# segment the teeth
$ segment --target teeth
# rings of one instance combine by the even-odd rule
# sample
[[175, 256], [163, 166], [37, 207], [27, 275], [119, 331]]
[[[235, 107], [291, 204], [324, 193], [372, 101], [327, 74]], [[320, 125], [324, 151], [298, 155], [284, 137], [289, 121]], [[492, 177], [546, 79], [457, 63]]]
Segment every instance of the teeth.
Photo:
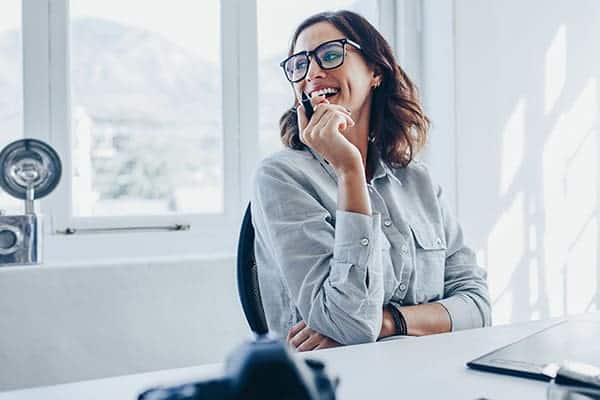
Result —
[[333, 88], [326, 88], [315, 91], [314, 90], [311, 94], [311, 98], [313, 98], [316, 96], [324, 95], [329, 94], [334, 94], [339, 92], [339, 89]]

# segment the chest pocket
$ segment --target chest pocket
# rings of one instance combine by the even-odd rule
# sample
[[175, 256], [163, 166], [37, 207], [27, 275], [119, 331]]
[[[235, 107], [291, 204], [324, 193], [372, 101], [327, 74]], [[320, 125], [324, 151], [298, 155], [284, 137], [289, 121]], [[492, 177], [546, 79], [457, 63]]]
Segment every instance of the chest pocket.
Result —
[[418, 303], [427, 302], [437, 300], [443, 298], [444, 288], [444, 273], [445, 267], [447, 246], [443, 232], [441, 227], [431, 227], [431, 229], [427, 229], [410, 225], [411, 230], [415, 241], [415, 273], [416, 299]]

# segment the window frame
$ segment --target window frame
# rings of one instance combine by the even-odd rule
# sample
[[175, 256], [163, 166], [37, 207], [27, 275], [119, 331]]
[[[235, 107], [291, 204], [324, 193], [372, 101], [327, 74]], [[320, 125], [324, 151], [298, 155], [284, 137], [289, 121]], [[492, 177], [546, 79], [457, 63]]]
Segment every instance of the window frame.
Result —
[[[257, 9], [256, 0], [220, 0], [221, 37], [223, 137], [224, 211], [221, 215], [181, 214], [152, 216], [72, 217], [72, 182], [70, 92], [69, 81], [69, 0], [22, 0], [23, 34], [23, 62], [24, 136], [47, 141], [59, 152], [63, 165], [62, 181], [51, 195], [37, 202], [37, 208], [45, 215], [43, 260], [45, 265], [71, 265], [93, 263], [112, 263], [122, 260], [168, 259], [174, 257], [230, 257], [235, 250], [242, 214], [251, 196], [252, 172], [257, 164], [259, 151], [258, 78]], [[67, 227], [85, 228], [149, 226], [165, 226], [175, 224], [191, 224], [190, 231], [156, 232], [85, 233], [69, 235], [58, 233]], [[398, 48], [393, 30], [398, 13], [389, 13], [398, 4], [393, 0], [378, 0], [378, 21], [383, 33]]]

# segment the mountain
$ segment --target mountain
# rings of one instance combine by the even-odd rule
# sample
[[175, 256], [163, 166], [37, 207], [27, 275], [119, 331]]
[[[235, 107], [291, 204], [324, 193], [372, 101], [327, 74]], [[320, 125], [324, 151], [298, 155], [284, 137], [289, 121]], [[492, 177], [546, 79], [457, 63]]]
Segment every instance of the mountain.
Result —
[[71, 54], [72, 60], [71, 81], [73, 98], [88, 110], [92, 110], [95, 118], [120, 118], [153, 121], [157, 123], [183, 122], [198, 119], [213, 122], [221, 117], [217, 114], [221, 108], [220, 81], [217, 67], [156, 33], [106, 20], [90, 17], [73, 19], [71, 26]]

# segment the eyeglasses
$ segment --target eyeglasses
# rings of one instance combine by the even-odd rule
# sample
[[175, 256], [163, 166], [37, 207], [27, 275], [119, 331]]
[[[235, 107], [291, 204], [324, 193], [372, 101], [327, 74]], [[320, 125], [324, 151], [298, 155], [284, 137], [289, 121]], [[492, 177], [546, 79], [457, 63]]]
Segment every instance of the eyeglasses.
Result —
[[305, 51], [297, 53], [289, 57], [280, 63], [286, 77], [290, 82], [295, 83], [304, 79], [307, 75], [310, 63], [310, 59], [313, 55], [317, 63], [321, 69], [328, 70], [336, 68], [343, 64], [346, 52], [346, 44], [349, 44], [361, 51], [360, 45], [349, 39], [343, 38], [323, 43], [311, 51]]

